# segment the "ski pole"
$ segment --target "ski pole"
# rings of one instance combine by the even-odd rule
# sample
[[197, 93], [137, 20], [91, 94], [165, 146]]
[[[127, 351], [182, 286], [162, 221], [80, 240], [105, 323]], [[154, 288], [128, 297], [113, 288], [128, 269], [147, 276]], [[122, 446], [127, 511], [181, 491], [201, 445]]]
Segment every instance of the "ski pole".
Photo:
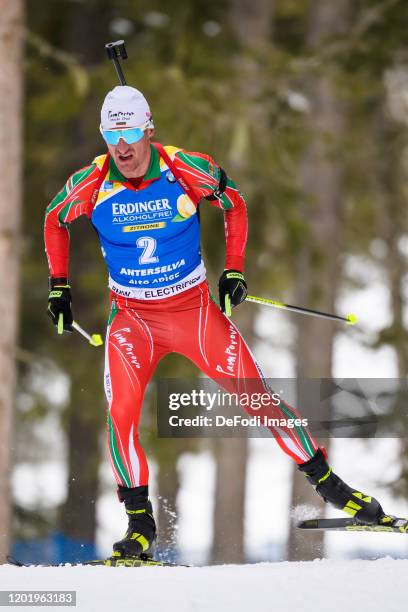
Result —
[[127, 59], [127, 54], [124, 41], [120, 39], [119, 41], [108, 43], [105, 46], [106, 51], [109, 59], [113, 61], [114, 65], [119, 81], [122, 86], [126, 86], [126, 81], [119, 59], [120, 58], [123, 60]]
[[247, 296], [246, 301], [262, 304], [268, 306], [287, 310], [310, 316], [315, 316], [332, 320], [338, 320], [350, 325], [355, 325], [358, 320], [355, 314], [349, 313], [344, 317], [316, 310], [294, 306], [279, 301], [253, 296]]
[[[96, 347], [103, 345], [103, 340], [100, 334], [94, 334], [90, 335], [74, 320], [72, 324], [73, 329], [74, 329], [87, 339], [91, 345]], [[64, 329], [63, 326], [63, 315], [61, 312], [58, 320], [58, 324], [57, 328], [58, 334], [63, 334]]]
[[97, 347], [97, 346], [101, 346], [103, 344], [103, 340], [100, 334], [95, 334], [95, 333], [91, 335], [89, 334], [82, 328], [80, 326], [76, 321], [73, 321], [72, 326], [73, 328], [88, 340], [91, 345]]

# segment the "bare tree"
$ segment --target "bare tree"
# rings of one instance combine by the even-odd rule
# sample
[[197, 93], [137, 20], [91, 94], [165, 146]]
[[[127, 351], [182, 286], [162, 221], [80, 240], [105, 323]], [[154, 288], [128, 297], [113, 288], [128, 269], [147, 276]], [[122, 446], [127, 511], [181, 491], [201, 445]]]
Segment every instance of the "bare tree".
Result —
[[[336, 293], [340, 276], [338, 257], [341, 251], [342, 232], [343, 180], [344, 171], [340, 154], [346, 119], [346, 110], [335, 82], [334, 68], [329, 65], [321, 65], [315, 74], [310, 74], [305, 81], [305, 88], [311, 108], [306, 120], [306, 128], [308, 132], [308, 144], [301, 163], [300, 172], [300, 183], [305, 195], [301, 213], [309, 233], [297, 261], [297, 276], [296, 299], [299, 304], [330, 311], [334, 311]], [[332, 355], [335, 325], [312, 317], [299, 317], [297, 332], [297, 377], [330, 377], [332, 373]], [[340, 0], [336, 2], [317, 0], [311, 4], [307, 37], [309, 46], [316, 51], [331, 37], [344, 31], [347, 24], [350, 5], [349, 0]], [[305, 536], [292, 526], [289, 539], [289, 556], [291, 560], [315, 558], [323, 554], [323, 536], [318, 532]], [[295, 470], [292, 493], [292, 506], [302, 503], [322, 509], [323, 505], [306, 479]], [[298, 407], [302, 410], [302, 397], [298, 397]], [[327, 446], [328, 440], [319, 440], [319, 443]]]
[[[83, 351], [77, 364], [72, 362], [72, 353], [67, 353], [65, 363], [72, 379], [70, 405], [65, 412], [68, 448], [67, 497], [60, 509], [59, 518], [59, 527], [65, 536], [79, 542], [94, 543], [96, 532], [96, 502], [99, 492], [98, 472], [101, 456], [101, 435], [105, 402], [103, 396], [102, 369], [95, 370], [95, 359], [99, 358], [102, 366], [102, 354], [95, 355], [90, 351]], [[81, 65], [85, 69], [99, 60], [114, 5], [107, 0], [85, 3], [79, 12], [77, 5], [68, 3], [65, 8], [63, 41], [64, 49], [72, 58], [77, 57]], [[78, 286], [89, 242], [90, 228], [86, 222], [78, 222], [73, 229], [71, 245], [71, 268], [74, 285]], [[85, 135], [85, 122], [81, 112], [71, 124], [70, 137], [77, 167], [84, 165], [84, 160], [91, 159], [90, 153], [93, 149]], [[79, 292], [75, 294], [74, 312], [80, 312], [83, 321], [85, 313], [90, 313], [94, 324], [96, 299], [95, 292]], [[95, 277], [99, 270], [99, 263], [92, 259]], [[99, 371], [99, 379], [88, 374], [95, 371]]]
[[[214, 441], [214, 455], [216, 463], [216, 473], [213, 540], [211, 558], [211, 563], [243, 563], [245, 559], [244, 543], [246, 478], [247, 472], [247, 464], [249, 453], [248, 438], [221, 438]], [[247, 309], [234, 315], [234, 320], [246, 341], [250, 344], [254, 339], [253, 329], [255, 318], [255, 311]]]
[[0, 378], [0, 515], [0, 561], [4, 559], [9, 545], [10, 501], [10, 475], [11, 459], [12, 419], [16, 374], [15, 357], [18, 317], [19, 265], [21, 209], [22, 103], [23, 10], [23, 0], [3, 0], [1, 7], [0, 34], [0, 51], [2, 59], [2, 67], [0, 75], [0, 164], [2, 169], [0, 181], [0, 276], [1, 280], [0, 303]]
[[406, 196], [405, 187], [408, 173], [406, 163], [406, 146], [405, 137], [401, 135], [401, 123], [406, 127], [408, 116], [404, 113], [398, 112], [399, 108], [405, 110], [404, 101], [405, 89], [398, 81], [398, 69], [390, 70], [386, 79], [386, 94], [383, 105], [377, 117], [375, 135], [379, 143], [378, 149], [382, 153], [378, 156], [376, 177], [377, 189], [379, 196], [380, 224], [387, 247], [387, 255], [384, 263], [390, 295], [390, 303], [392, 314], [392, 323], [381, 331], [376, 343], [377, 347], [383, 344], [390, 345], [395, 349], [397, 360], [397, 374], [400, 381], [401, 394], [394, 406], [394, 417], [398, 424], [400, 452], [401, 477], [393, 487], [395, 493], [405, 496], [408, 489], [408, 433], [405, 415], [406, 396], [408, 389], [408, 341], [407, 326], [404, 320], [404, 312], [407, 302], [404, 282], [407, 272], [407, 263], [401, 246], [408, 229], [406, 210]]
[[[246, 469], [248, 458], [248, 440], [243, 438], [217, 440], [215, 446], [216, 478], [214, 514], [214, 533], [211, 558], [213, 563], [229, 562], [240, 563], [245, 561], [244, 540], [244, 518], [246, 479]], [[257, 97], [263, 85], [263, 77], [256, 60], [251, 54], [265, 49], [270, 42], [273, 10], [273, 2], [266, 0], [255, 2], [251, 0], [231, 0], [230, 20], [240, 44], [240, 51], [236, 59], [238, 72], [241, 76], [240, 91], [243, 109], [243, 113], [237, 117], [236, 132], [246, 132], [255, 114], [258, 126], [262, 125], [263, 115], [262, 105], [257, 102]], [[247, 342], [251, 345], [254, 340], [253, 330], [256, 312], [249, 310], [234, 313], [234, 319]], [[245, 161], [251, 153], [245, 147], [236, 147], [235, 141], [230, 154], [230, 171], [236, 173], [245, 170]]]

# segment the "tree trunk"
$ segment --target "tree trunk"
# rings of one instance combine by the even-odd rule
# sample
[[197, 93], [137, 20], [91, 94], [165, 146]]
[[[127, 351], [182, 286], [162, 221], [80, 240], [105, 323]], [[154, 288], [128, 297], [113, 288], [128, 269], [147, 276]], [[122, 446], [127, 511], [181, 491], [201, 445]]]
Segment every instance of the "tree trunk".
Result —
[[[244, 537], [245, 527], [245, 501], [247, 464], [249, 453], [247, 438], [221, 438], [214, 441], [214, 453], [216, 464], [216, 472], [213, 539], [211, 555], [211, 563], [233, 563], [240, 564], [245, 562]], [[237, 325], [245, 340], [250, 346], [253, 339], [252, 333], [255, 317], [255, 310], [242, 311], [234, 313], [234, 321]]]
[[[345, 126], [345, 110], [333, 77], [326, 68], [325, 73], [317, 76], [310, 75], [306, 82], [306, 90], [311, 108], [306, 121], [310, 141], [300, 166], [300, 180], [305, 196], [301, 211], [308, 233], [305, 244], [298, 257], [297, 268], [296, 303], [309, 307], [334, 312], [336, 292], [340, 274], [338, 259], [341, 249], [342, 221], [342, 198], [343, 170], [339, 154]], [[332, 354], [335, 329], [335, 324], [312, 317], [299, 317], [297, 324], [297, 379], [309, 377], [324, 378], [332, 376]], [[320, 0], [312, 3], [308, 36], [309, 45], [315, 49], [325, 37], [341, 32], [346, 25], [349, 0], [332, 3]], [[289, 559], [294, 560], [306, 560], [323, 556], [323, 535], [318, 532], [304, 536], [292, 524], [289, 539]], [[294, 508], [300, 503], [323, 510], [323, 503], [303, 476], [294, 466], [294, 475], [291, 504]], [[298, 392], [298, 409], [302, 412], [302, 398]], [[328, 446], [328, 440], [319, 439], [318, 444]]]
[[[249, 452], [247, 438], [218, 439], [215, 443], [216, 477], [214, 512], [214, 531], [211, 557], [212, 563], [241, 563], [245, 561], [244, 540], [244, 514], [245, 504], [246, 470]], [[241, 94], [244, 110], [242, 117], [238, 117], [237, 132], [245, 131], [250, 122], [256, 114], [257, 125], [261, 126], [263, 117], [262, 106], [256, 103], [257, 95], [262, 87], [262, 74], [257, 63], [246, 54], [247, 51], [262, 49], [268, 45], [271, 32], [273, 2], [266, 0], [255, 2], [251, 0], [231, 0], [230, 5], [231, 22], [241, 46], [239, 54], [236, 60], [241, 78]], [[234, 312], [234, 320], [250, 347], [254, 339], [253, 330], [255, 319], [255, 310], [240, 310]], [[244, 169], [249, 152], [244, 145], [237, 147], [236, 143], [231, 147], [229, 173], [237, 173]]]
[[406, 233], [407, 226], [406, 217], [406, 202], [401, 193], [401, 185], [406, 176], [402, 176], [401, 159], [386, 159], [390, 166], [389, 170], [394, 180], [386, 196], [387, 207], [384, 217], [384, 224], [388, 248], [387, 271], [393, 320], [390, 329], [385, 334], [396, 352], [397, 360], [397, 375], [400, 381], [399, 385], [401, 396], [395, 403], [396, 420], [399, 425], [400, 438], [399, 442], [400, 450], [400, 459], [401, 469], [399, 482], [395, 489], [398, 494], [406, 497], [408, 489], [408, 430], [406, 418], [406, 401], [408, 389], [408, 336], [406, 326], [404, 322], [404, 312], [407, 301], [404, 295], [404, 279], [407, 273], [407, 266], [399, 248], [400, 241]]
[[[68, 455], [67, 498], [60, 511], [59, 526], [65, 536], [91, 544], [95, 542], [96, 528], [96, 505], [98, 494], [98, 472], [101, 456], [100, 442], [104, 415], [103, 382], [102, 368], [94, 365], [102, 365], [103, 356], [101, 352], [96, 353], [80, 339], [80, 366], [72, 362], [72, 354], [68, 356], [66, 367], [72, 378], [70, 404], [65, 416], [66, 424]], [[64, 36], [65, 50], [78, 58], [82, 65], [89, 66], [98, 61], [103, 50], [104, 39], [112, 12], [112, 2], [91, 0], [84, 5], [79, 12], [77, 5], [67, 6]], [[87, 252], [90, 240], [94, 240], [89, 222], [77, 221], [73, 228], [71, 242], [71, 265], [74, 299], [73, 306], [74, 312], [87, 328], [87, 313], [94, 313], [89, 316], [90, 325], [94, 327], [96, 307], [99, 294], [90, 290], [75, 291], [75, 287], [81, 287], [81, 277], [84, 273], [83, 262], [87, 260]], [[73, 123], [69, 138], [79, 167], [83, 166], [90, 149], [83, 118], [80, 113]], [[92, 260], [95, 267], [95, 275], [99, 274], [99, 265]], [[108, 313], [108, 298], [106, 294], [106, 318]], [[112, 487], [114, 491], [116, 487], [112, 476]], [[98, 248], [96, 240], [93, 247]], [[95, 139], [99, 137], [95, 131]]]
[[[390, 305], [392, 313], [392, 323], [380, 333], [377, 345], [388, 344], [394, 348], [397, 358], [397, 375], [399, 379], [400, 396], [393, 407], [395, 419], [400, 436], [400, 458], [401, 470], [399, 479], [393, 488], [396, 494], [406, 497], [408, 489], [408, 429], [405, 415], [408, 386], [408, 337], [404, 316], [407, 301], [404, 292], [404, 281], [407, 271], [407, 266], [400, 245], [408, 230], [406, 210], [406, 197], [404, 190], [407, 178], [405, 159], [405, 143], [401, 136], [400, 118], [390, 112], [390, 103], [386, 109], [386, 99], [378, 118], [376, 127], [379, 144], [378, 149], [381, 153], [376, 174], [381, 205], [381, 216], [380, 223], [387, 246], [387, 257], [385, 263], [390, 296]], [[403, 98], [405, 91], [401, 90], [398, 94]]]
[[243, 48], [248, 50], [252, 50], [263, 47], [269, 43], [272, 32], [272, 23], [275, 0], [258, 0], [254, 2], [250, 0], [231, 0], [231, 9], [230, 13], [232, 26]]
[[23, 45], [23, 0], [3, 0], [1, 9], [0, 32], [0, 51], [2, 59], [2, 65], [0, 73], [0, 165], [2, 170], [0, 182], [0, 277], [2, 282], [0, 297], [0, 370], [1, 374], [0, 391], [0, 563], [4, 560], [9, 548], [10, 514], [10, 492], [9, 483], [11, 464], [12, 432], [12, 416], [16, 378], [15, 351], [17, 336], [18, 310], [19, 272], [22, 169], [21, 159], [22, 153], [22, 71]]
[[[382, 333], [384, 341], [389, 341], [396, 350], [399, 378], [406, 378], [408, 373], [408, 340], [404, 322], [404, 310], [406, 301], [404, 297], [404, 277], [407, 271], [406, 261], [401, 251], [400, 244], [408, 229], [406, 209], [406, 196], [404, 190], [407, 179], [406, 163], [404, 157], [406, 149], [405, 143], [401, 138], [401, 126], [397, 119], [386, 109], [385, 102], [378, 118], [376, 127], [379, 146], [381, 153], [377, 171], [378, 191], [381, 203], [381, 216], [380, 223], [387, 246], [386, 268], [390, 293], [390, 304], [393, 316], [392, 326]], [[400, 96], [404, 97], [404, 92], [400, 91]]]
[[88, 381], [90, 368], [94, 367], [94, 358], [89, 350], [89, 358], [86, 362], [83, 354], [81, 361], [81, 370], [76, 369], [73, 374], [73, 383], [71, 389], [70, 406], [65, 416], [67, 423], [68, 469], [67, 488], [67, 498], [61, 509], [60, 524], [61, 531], [65, 536], [87, 544], [93, 544], [95, 539], [96, 525], [96, 515], [95, 511], [98, 494], [98, 474], [100, 459], [100, 434], [104, 417], [104, 406], [101, 398]]
[[213, 541], [211, 555], [211, 564], [231, 563], [240, 564], [245, 563], [244, 538], [244, 529], [245, 523], [244, 518], [246, 479], [246, 469], [248, 457], [248, 438], [229, 438], [215, 440], [216, 479], [213, 529]]

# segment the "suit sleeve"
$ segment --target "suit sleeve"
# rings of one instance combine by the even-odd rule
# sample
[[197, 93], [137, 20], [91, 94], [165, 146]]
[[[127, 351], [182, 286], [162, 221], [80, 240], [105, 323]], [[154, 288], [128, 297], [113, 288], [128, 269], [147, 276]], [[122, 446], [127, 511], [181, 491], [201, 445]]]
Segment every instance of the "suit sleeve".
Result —
[[45, 250], [48, 262], [50, 276], [56, 278], [67, 278], [69, 269], [69, 224], [80, 216], [88, 213], [93, 194], [99, 175], [99, 169], [95, 164], [91, 164], [72, 175], [61, 190], [50, 203], [46, 210], [44, 229]]
[[[243, 272], [248, 229], [246, 203], [243, 195], [228, 175], [225, 189], [221, 195], [209, 201], [215, 206], [224, 211], [224, 224], [226, 243], [226, 254], [225, 269], [235, 269]], [[205, 198], [214, 195], [219, 186], [221, 175], [221, 168], [210, 156], [201, 153], [180, 151], [176, 154], [174, 161], [187, 180], [201, 198]]]

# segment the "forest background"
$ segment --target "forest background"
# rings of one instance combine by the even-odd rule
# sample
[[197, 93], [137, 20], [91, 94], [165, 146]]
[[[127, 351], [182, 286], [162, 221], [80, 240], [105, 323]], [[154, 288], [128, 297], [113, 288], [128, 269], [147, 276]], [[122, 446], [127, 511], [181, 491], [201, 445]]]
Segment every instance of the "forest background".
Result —
[[[105, 551], [101, 531], [119, 537], [124, 528], [104, 447], [103, 352], [87, 345], [79, 335], [58, 337], [46, 314], [48, 275], [42, 237], [44, 209], [71, 174], [105, 150], [98, 130], [101, 101], [117, 80], [103, 48], [108, 41], [125, 38], [129, 57], [125, 65], [128, 82], [144, 92], [152, 108], [159, 142], [211, 154], [229, 173], [246, 196], [250, 224], [246, 272], [250, 293], [333, 312], [357, 306], [362, 324], [354, 329], [312, 317], [275, 313], [244, 303], [232, 316], [269, 376], [406, 378], [408, 370], [407, 305], [408, 228], [407, 223], [408, 5], [401, 0], [224, 0], [214, 2], [183, 0], [142, 2], [127, 0], [1, 0], [0, 143], [0, 377], [0, 558], [10, 550], [32, 559], [72, 559]], [[302, 504], [324, 511], [323, 504], [269, 439], [169, 440], [156, 438], [154, 384], [145, 404], [142, 438], [153, 467], [153, 489], [159, 525], [161, 550], [173, 558], [201, 546], [201, 560], [215, 563], [275, 559], [311, 559], [326, 553], [321, 534], [306, 538], [295, 531], [289, 509]], [[390, 441], [323, 440], [355, 485], [367, 488], [356, 468], [371, 467], [372, 485], [403, 511], [407, 512], [408, 473], [406, 428], [401, 409], [392, 412], [399, 436]], [[105, 272], [96, 236], [87, 220], [80, 220], [72, 227], [70, 278], [73, 288], [75, 316], [85, 329], [102, 331], [106, 323], [108, 303]], [[204, 203], [201, 216], [203, 253], [213, 289], [223, 268], [224, 248], [222, 215]], [[154, 378], [196, 377], [199, 372], [183, 358], [172, 355], [162, 362]], [[347, 554], [361, 554], [369, 540], [355, 540]], [[254, 523], [265, 546], [255, 549], [251, 542]], [[260, 478], [254, 465], [267, 467]]]

